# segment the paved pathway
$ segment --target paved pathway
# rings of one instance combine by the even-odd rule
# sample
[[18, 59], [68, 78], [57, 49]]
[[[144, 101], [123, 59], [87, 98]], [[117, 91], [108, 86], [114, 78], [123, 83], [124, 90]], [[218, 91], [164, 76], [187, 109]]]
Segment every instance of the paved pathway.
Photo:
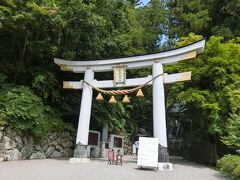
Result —
[[56, 160], [52, 159], [38, 160], [12, 161], [8, 162], [0, 162], [0, 180], [215, 180], [224, 179], [217, 171], [211, 168], [181, 160], [182, 161], [174, 161], [174, 170], [170, 172], [163, 171], [141, 170], [137, 169], [136, 161], [136, 157], [130, 156], [124, 156], [125, 160], [123, 166], [111, 165], [107, 164], [106, 160], [101, 159], [93, 160], [89, 163], [77, 164], [69, 163], [68, 160]]

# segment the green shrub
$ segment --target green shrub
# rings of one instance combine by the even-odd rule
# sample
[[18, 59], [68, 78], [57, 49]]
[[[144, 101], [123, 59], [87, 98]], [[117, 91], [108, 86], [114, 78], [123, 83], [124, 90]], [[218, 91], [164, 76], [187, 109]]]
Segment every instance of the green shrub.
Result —
[[226, 175], [232, 179], [239, 179], [240, 177], [240, 156], [238, 155], [226, 155], [218, 161], [217, 165], [220, 172]]
[[7, 124], [6, 120], [6, 116], [3, 112], [2, 113], [0, 109], [0, 126], [2, 126]]
[[240, 179], [240, 164], [233, 170], [232, 174], [236, 179]]
[[32, 93], [30, 89], [26, 87], [22, 86], [17, 86], [13, 87], [8, 87], [0, 91], [0, 123], [6, 123], [11, 126], [15, 128], [33, 134], [37, 138], [44, 138], [49, 132], [58, 131], [62, 131], [66, 129], [74, 129], [69, 125], [68, 125], [62, 121], [58, 115], [56, 115], [60, 113], [55, 112], [52, 108], [48, 106], [44, 106], [42, 99]]

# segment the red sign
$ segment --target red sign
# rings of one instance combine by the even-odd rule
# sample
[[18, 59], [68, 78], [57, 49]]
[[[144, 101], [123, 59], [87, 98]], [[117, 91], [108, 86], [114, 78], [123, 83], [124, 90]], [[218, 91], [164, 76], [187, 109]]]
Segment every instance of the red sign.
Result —
[[108, 154], [108, 160], [110, 161], [114, 161], [114, 151], [109, 151]]

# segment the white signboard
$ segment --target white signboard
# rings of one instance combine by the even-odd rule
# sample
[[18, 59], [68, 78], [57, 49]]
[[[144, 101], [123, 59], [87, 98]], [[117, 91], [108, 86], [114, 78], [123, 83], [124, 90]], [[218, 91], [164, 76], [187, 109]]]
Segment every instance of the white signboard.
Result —
[[126, 66], [120, 65], [115, 67], [114, 68], [114, 83], [117, 84], [124, 84], [126, 80]]
[[141, 137], [140, 136], [139, 141], [138, 157], [137, 164], [138, 166], [149, 167], [158, 167], [158, 138], [153, 138]]

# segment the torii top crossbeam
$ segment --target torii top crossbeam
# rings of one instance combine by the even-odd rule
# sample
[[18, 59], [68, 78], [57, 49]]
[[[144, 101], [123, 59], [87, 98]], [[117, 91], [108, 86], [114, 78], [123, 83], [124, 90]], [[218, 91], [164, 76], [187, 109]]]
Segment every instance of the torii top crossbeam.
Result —
[[121, 58], [109, 59], [105, 60], [83, 61], [71, 61], [54, 58], [54, 62], [60, 66], [62, 71], [71, 71], [75, 73], [84, 73], [86, 69], [90, 68], [95, 72], [100, 72], [113, 71], [113, 66], [121, 64], [125, 65], [127, 69], [134, 69], [150, 67], [154, 64], [155, 60], [159, 60], [162, 65], [167, 64], [165, 65], [177, 63], [178, 61], [190, 59], [196, 57], [196, 54], [202, 53], [205, 45], [205, 41], [204, 39], [186, 46], [167, 51], [162, 52], [153, 54], [134, 56]]

